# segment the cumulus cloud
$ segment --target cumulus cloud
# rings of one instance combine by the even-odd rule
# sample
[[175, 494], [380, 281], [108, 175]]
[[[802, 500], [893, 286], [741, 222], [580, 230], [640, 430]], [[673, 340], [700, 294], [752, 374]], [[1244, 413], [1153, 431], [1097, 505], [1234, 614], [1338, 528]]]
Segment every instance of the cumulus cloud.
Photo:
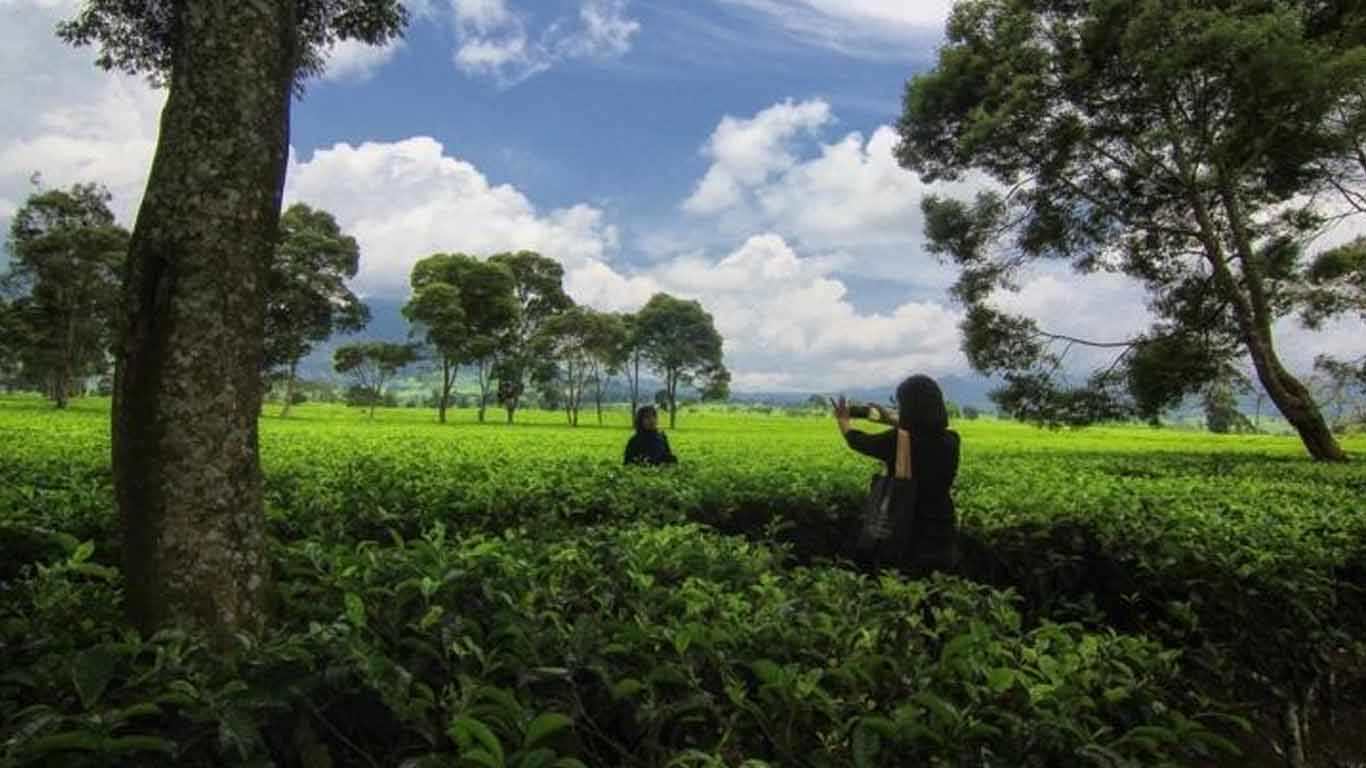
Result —
[[140, 199], [156, 143], [159, 116], [166, 94], [149, 88], [141, 79], [107, 74], [95, 68], [90, 49], [73, 49], [60, 42], [54, 34], [55, 24], [75, 11], [77, 3], [70, 0], [9, 0], [0, 3], [0, 86], [0, 103], [6, 104], [6, 117], [0, 124], [0, 224], [8, 229], [8, 217], [32, 191], [29, 178], [39, 172], [44, 186], [55, 187], [94, 180], [106, 184], [114, 195], [114, 208], [121, 221], [130, 222]]
[[330, 47], [326, 53], [326, 69], [323, 76], [324, 80], [336, 82], [364, 82], [373, 77], [376, 72], [393, 58], [404, 45], [400, 39], [383, 46], [377, 46], [354, 40], [342, 40]]
[[532, 17], [513, 9], [506, 0], [451, 0], [459, 43], [453, 58], [457, 67], [467, 74], [490, 77], [504, 87], [510, 87], [565, 61], [579, 59], [603, 60], [624, 56], [630, 49], [641, 24], [628, 16], [626, 0], [583, 0], [575, 20], [560, 19], [547, 25], [535, 37], [531, 33]]
[[797, 162], [790, 149], [794, 139], [804, 133], [809, 135], [832, 120], [830, 106], [820, 99], [795, 103], [789, 100], [764, 109], [748, 120], [725, 115], [702, 151], [713, 162], [691, 196], [684, 201], [683, 210], [696, 214], [717, 214], [744, 204], [747, 192], [768, 182], [774, 175], [792, 168]]
[[292, 161], [285, 195], [289, 201], [301, 201], [330, 210], [360, 242], [364, 254], [356, 285], [371, 294], [404, 295], [411, 266], [421, 258], [438, 251], [461, 251], [482, 255], [505, 250], [531, 249], [555, 256], [571, 268], [609, 255], [616, 247], [617, 235], [600, 210], [584, 204], [542, 212], [520, 191], [508, 184], [493, 184], [473, 165], [445, 154], [443, 146], [432, 138], [417, 137], [397, 142], [342, 143], [315, 152], [305, 161]]

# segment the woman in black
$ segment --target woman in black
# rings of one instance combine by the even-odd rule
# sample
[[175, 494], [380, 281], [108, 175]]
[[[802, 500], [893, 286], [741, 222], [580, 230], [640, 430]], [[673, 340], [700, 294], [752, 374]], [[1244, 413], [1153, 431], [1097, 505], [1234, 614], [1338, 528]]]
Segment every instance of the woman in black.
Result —
[[657, 429], [658, 415], [654, 406], [643, 406], [636, 412], [634, 421], [636, 432], [628, 442], [625, 451], [625, 464], [658, 465], [678, 463], [671, 451], [666, 436]]
[[[895, 418], [880, 409], [870, 414], [871, 418], [909, 431], [911, 447], [911, 475], [917, 493], [912, 513], [895, 519], [891, 537], [882, 543], [872, 557], [874, 563], [897, 566], [916, 574], [952, 569], [956, 560], [956, 515], [950, 491], [959, 465], [960, 436], [948, 428], [947, 408], [939, 386], [929, 376], [915, 375], [902, 382], [895, 393], [899, 411]], [[897, 429], [870, 434], [851, 428], [848, 404], [842, 396], [835, 404], [835, 417], [849, 447], [858, 452], [884, 462], [888, 475], [894, 472], [897, 438]]]

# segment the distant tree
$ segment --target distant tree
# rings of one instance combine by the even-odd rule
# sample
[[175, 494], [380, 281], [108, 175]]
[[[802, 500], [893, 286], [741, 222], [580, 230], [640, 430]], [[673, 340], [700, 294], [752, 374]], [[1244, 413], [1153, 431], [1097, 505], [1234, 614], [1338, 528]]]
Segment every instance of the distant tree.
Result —
[[542, 364], [537, 378], [544, 384], [552, 384], [565, 408], [568, 422], [572, 426], [577, 426], [583, 396], [595, 372], [593, 348], [599, 315], [591, 309], [575, 306], [550, 317], [541, 330], [544, 348], [549, 356]]
[[120, 326], [120, 272], [127, 252], [129, 233], [114, 222], [108, 190], [96, 184], [79, 184], [67, 189], [34, 192], [12, 218], [8, 246], [11, 259], [8, 272], [0, 278], [0, 288], [16, 299], [7, 310], [9, 330], [16, 335], [7, 341], [30, 381], [42, 381], [45, 392], [58, 408], [64, 408], [77, 387], [77, 382], [105, 371], [111, 358], [115, 330]]
[[640, 385], [641, 381], [642, 346], [637, 314], [622, 314], [621, 318], [624, 325], [626, 334], [622, 346], [615, 358], [616, 367], [624, 374], [629, 387], [632, 415], [639, 408], [641, 399]]
[[628, 359], [629, 329], [621, 314], [591, 312], [592, 321], [587, 340], [588, 361], [590, 369], [590, 379], [594, 388], [594, 401], [598, 424], [602, 426], [604, 397], [614, 375], [624, 372]]
[[1211, 433], [1222, 434], [1250, 432], [1255, 430], [1253, 423], [1238, 409], [1238, 395], [1251, 391], [1250, 383], [1243, 376], [1236, 374], [1225, 375], [1208, 384], [1202, 394], [1201, 400], [1207, 428]]
[[1366, 357], [1353, 361], [1342, 361], [1326, 355], [1320, 355], [1314, 362], [1314, 375], [1312, 380], [1316, 395], [1326, 411], [1335, 430], [1341, 431], [1350, 425], [1366, 423]]
[[[1247, 354], [1267, 392], [1317, 460], [1345, 457], [1305, 386], [1283, 366], [1275, 350], [1271, 327], [1298, 301], [1300, 247], [1319, 231], [1325, 217], [1304, 202], [1341, 193], [1363, 171], [1365, 60], [1358, 47], [1366, 22], [1362, 14], [1326, 12], [1327, 4], [1236, 0], [1224, 3], [1170, 3], [965, 0], [954, 7], [936, 66], [907, 85], [897, 157], [928, 183], [980, 172], [1000, 183], [1004, 192], [985, 191], [971, 204], [929, 196], [923, 203], [930, 248], [953, 258], [961, 272], [953, 293], [969, 307], [964, 324], [964, 348], [974, 368], [1006, 379], [997, 401], [1004, 411], [1037, 421], [1077, 423], [1133, 414], [1152, 417], [1216, 379], [1227, 363]], [[993, 310], [989, 298], [1037, 259], [1068, 260], [1079, 272], [1123, 272], [1147, 287], [1157, 323], [1137, 339], [1077, 339], [1040, 328], [1035, 320]], [[1116, 358], [1077, 388], [1059, 382], [1067, 349], [1088, 344], [1113, 350]]]
[[508, 269], [513, 279], [513, 293], [517, 300], [518, 314], [511, 328], [504, 336], [498, 352], [496, 372], [499, 382], [499, 399], [506, 409], [508, 424], [512, 422], [529, 379], [546, 355], [543, 328], [550, 318], [574, 305], [563, 289], [563, 269], [558, 262], [529, 251], [493, 255], [488, 262]]
[[382, 342], [361, 342], [342, 346], [336, 349], [334, 355], [334, 370], [352, 378], [356, 386], [369, 393], [369, 416], [373, 418], [375, 405], [384, 401], [384, 385], [403, 368], [419, 360], [418, 350], [413, 345]]
[[354, 238], [343, 233], [330, 213], [300, 203], [292, 206], [281, 216], [279, 241], [268, 273], [266, 285], [265, 346], [265, 369], [269, 372], [282, 372], [285, 378], [285, 394], [281, 417], [287, 416], [292, 404], [298, 363], [312, 351], [314, 344], [324, 341], [335, 333], [361, 331], [369, 322], [370, 310], [345, 284], [357, 274], [359, 263], [359, 248]]
[[660, 293], [652, 297], [636, 316], [637, 329], [642, 355], [663, 379], [671, 428], [676, 426], [678, 387], [700, 381], [713, 382], [730, 379], [722, 364], [722, 338], [715, 328], [713, 319], [698, 302], [678, 299], [667, 294]]
[[670, 407], [670, 397], [668, 391], [665, 389], [656, 390], [653, 400], [654, 405], [664, 410], [668, 411]]
[[723, 402], [730, 399], [730, 391], [731, 373], [723, 366], [718, 364], [707, 369], [701, 374], [699, 394], [702, 401], [709, 402]]
[[263, 319], [269, 257], [275, 245], [289, 148], [290, 106], [301, 82], [323, 70], [328, 48], [341, 39], [384, 45], [400, 33], [407, 16], [399, 0], [308, 0], [267, 2], [86, 0], [57, 33], [70, 44], [99, 46], [97, 64], [106, 69], [145, 74], [170, 90], [160, 118], [157, 148], [129, 249], [124, 304], [128, 317], [116, 361], [112, 451], [115, 492], [122, 518], [126, 605], [132, 621], [147, 635], [170, 620], [204, 625], [221, 638], [265, 628], [271, 587], [257, 432], [262, 398]]
[[946, 402], [946, 408], [951, 419], [956, 419], [962, 417], [962, 408], [955, 402], [950, 400]]
[[980, 410], [978, 408], [968, 405], [970, 406], [964, 406], [962, 410], [962, 415], [965, 420], [975, 420], [979, 418], [981, 414]]
[[506, 266], [480, 260], [472, 256], [457, 254], [435, 254], [417, 262], [410, 279], [414, 294], [403, 310], [406, 317], [422, 329], [442, 368], [443, 380], [438, 399], [439, 419], [444, 423], [459, 365], [470, 364], [476, 368], [480, 393], [478, 416], [480, 423], [485, 420], [486, 408], [494, 389], [494, 364], [504, 339], [512, 330], [519, 311], [511, 272]]

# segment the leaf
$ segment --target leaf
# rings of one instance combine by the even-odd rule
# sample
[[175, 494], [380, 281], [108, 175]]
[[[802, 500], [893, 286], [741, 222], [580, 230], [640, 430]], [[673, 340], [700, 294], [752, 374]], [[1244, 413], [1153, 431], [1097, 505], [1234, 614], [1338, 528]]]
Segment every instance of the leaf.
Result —
[[67, 731], [53, 734], [36, 739], [28, 744], [27, 751], [34, 755], [42, 755], [54, 752], [69, 751], [83, 751], [90, 752], [99, 751], [101, 744], [101, 740], [97, 735], [84, 731]]
[[618, 700], [632, 696], [640, 692], [644, 689], [644, 685], [639, 680], [632, 678], [625, 678], [613, 684], [611, 688], [611, 694], [614, 700]]
[[514, 762], [515, 768], [544, 768], [550, 765], [557, 755], [553, 749], [541, 748], [526, 752], [521, 754]]
[[454, 719], [448, 732], [461, 748], [463, 758], [465, 752], [475, 740], [482, 745], [488, 753], [496, 758], [495, 765], [501, 767], [504, 763], [504, 755], [502, 747], [498, 739], [490, 729], [481, 721], [468, 717], [461, 716]]
[[107, 645], [97, 645], [78, 654], [72, 666], [72, 680], [84, 709], [89, 710], [96, 704], [113, 676], [118, 657]]
[[478, 748], [461, 754], [461, 761], [470, 763], [487, 768], [504, 768], [503, 763], [497, 758], [482, 748]]
[[782, 671], [778, 664], [768, 659], [760, 659], [749, 664], [752, 670], [760, 681], [765, 684], [775, 684], [780, 680]]
[[572, 726], [573, 722], [572, 718], [558, 713], [545, 713], [538, 716], [528, 725], [523, 744], [523, 749], [530, 749], [563, 730]]
[[166, 754], [174, 754], [177, 746], [175, 742], [153, 736], [139, 735], [131, 735], [108, 740], [105, 744], [104, 751], [116, 754], [130, 754], [138, 752], [162, 752]]
[[70, 564], [75, 565], [85, 562], [93, 553], [95, 549], [93, 541], [83, 541], [71, 555], [69, 559]]
[[366, 627], [366, 616], [364, 603], [360, 595], [353, 592], [348, 592], [344, 597], [346, 615], [348, 620], [353, 626], [360, 627]]
[[991, 670], [987, 676], [987, 682], [992, 691], [999, 694], [1004, 692], [1014, 684], [1016, 677], [1015, 671], [1008, 668], [997, 668]]
[[581, 761], [576, 758], [570, 757], [561, 757], [552, 764], [552, 768], [587, 768], [587, 766]]
[[855, 727], [852, 737], [852, 749], [854, 761], [856, 768], [869, 768], [876, 764], [876, 758], [881, 749], [881, 736], [873, 729], [861, 724]]

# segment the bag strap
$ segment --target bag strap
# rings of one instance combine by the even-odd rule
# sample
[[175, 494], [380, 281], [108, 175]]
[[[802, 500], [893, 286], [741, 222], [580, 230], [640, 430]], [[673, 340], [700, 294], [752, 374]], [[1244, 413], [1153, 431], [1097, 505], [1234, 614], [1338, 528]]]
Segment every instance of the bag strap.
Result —
[[898, 429], [896, 436], [897, 440], [895, 464], [895, 479], [910, 479], [912, 475], [912, 469], [910, 435], [908, 431], [903, 429]]

